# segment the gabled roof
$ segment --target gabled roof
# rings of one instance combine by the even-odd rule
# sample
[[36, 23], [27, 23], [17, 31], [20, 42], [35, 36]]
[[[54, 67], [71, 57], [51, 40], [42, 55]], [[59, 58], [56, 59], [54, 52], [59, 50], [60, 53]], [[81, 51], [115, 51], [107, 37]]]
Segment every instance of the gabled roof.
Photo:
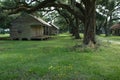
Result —
[[52, 26], [50, 24], [43, 20], [39, 17], [34, 16], [30, 14], [25, 13], [23, 14], [22, 14], [14, 20], [13, 20], [11, 24], [15, 24], [19, 23], [23, 24], [21, 23], [29, 23], [31, 25], [39, 25], [48, 26]]
[[120, 29], [120, 23], [116, 23], [118, 24], [114, 24], [110, 29]]
[[57, 29], [59, 29], [59, 27], [51, 23], [49, 24]]
[[43, 25], [51, 26], [51, 25], [39, 17], [38, 17], [31, 15], [30, 16], [39, 21], [39, 22], [45, 24]]

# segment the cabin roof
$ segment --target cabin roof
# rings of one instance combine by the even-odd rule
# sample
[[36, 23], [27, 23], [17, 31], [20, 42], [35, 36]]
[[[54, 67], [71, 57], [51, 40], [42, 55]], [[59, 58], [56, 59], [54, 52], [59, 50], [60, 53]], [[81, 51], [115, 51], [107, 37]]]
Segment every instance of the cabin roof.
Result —
[[59, 27], [54, 24], [51, 23], [49, 24], [57, 29], [59, 29]]
[[[39, 17], [34, 16], [30, 14], [24, 13], [26, 14], [22, 14], [16, 18], [16, 19], [11, 22], [11, 24], [16, 24], [16, 22], [22, 23], [20, 24], [25, 23], [30, 23], [32, 27], [32, 25], [38, 25], [51, 26], [51, 25]], [[22, 21], [22, 19], [25, 19], [25, 22]], [[27, 19], [26, 20], [26, 18], [27, 18]], [[20, 21], [21, 21], [22, 22], [20, 22]]]
[[[19, 23], [24, 25], [25, 24], [29, 23], [31, 27], [32, 26], [33, 27], [41, 25], [49, 27], [53, 27], [59, 30], [59, 27], [51, 23], [48, 23], [41, 18], [30, 14], [24, 13], [19, 16], [14, 20], [13, 20], [11, 24], [13, 25], [14, 24], [18, 25], [17, 24]], [[24, 20], [24, 21], [23, 22], [23, 20]]]
[[39, 17], [38, 17], [31, 15], [30, 16], [37, 20], [41, 23], [48, 26], [52, 26], [51, 25]]
[[120, 29], [120, 23], [116, 23], [118, 24], [114, 24], [110, 29], [115, 30], [116, 29]]

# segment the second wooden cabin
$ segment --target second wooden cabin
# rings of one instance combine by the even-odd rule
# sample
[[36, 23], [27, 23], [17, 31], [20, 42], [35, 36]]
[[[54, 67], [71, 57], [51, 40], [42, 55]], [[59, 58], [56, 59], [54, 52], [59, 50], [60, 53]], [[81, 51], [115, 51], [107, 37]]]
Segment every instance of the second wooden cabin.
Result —
[[110, 28], [112, 32], [113, 35], [120, 36], [120, 22], [116, 24], [115, 24]]

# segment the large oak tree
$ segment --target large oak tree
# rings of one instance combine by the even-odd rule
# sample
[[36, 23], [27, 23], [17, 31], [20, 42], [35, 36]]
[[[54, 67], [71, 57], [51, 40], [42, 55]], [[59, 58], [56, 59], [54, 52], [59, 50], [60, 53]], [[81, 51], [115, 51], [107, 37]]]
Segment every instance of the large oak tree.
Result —
[[[95, 6], [96, 0], [64, 0], [66, 1], [62, 0], [27, 0], [26, 1], [24, 0], [10, 0], [14, 2], [14, 5], [12, 6], [2, 7], [5, 11], [8, 10], [9, 14], [12, 14], [17, 13], [21, 11], [25, 11], [29, 13], [39, 10], [43, 9], [47, 7], [53, 7], [67, 10], [70, 14], [74, 16], [74, 18], [77, 18], [74, 20], [78, 20], [82, 22], [83, 22], [84, 26], [84, 38], [83, 42], [86, 46], [87, 45], [90, 43], [94, 44], [96, 43], [95, 38], [95, 25], [96, 27], [95, 20], [95, 8], [96, 8]], [[29, 2], [25, 2], [27, 1], [28, 1]], [[72, 4], [69, 4], [70, 3]]]

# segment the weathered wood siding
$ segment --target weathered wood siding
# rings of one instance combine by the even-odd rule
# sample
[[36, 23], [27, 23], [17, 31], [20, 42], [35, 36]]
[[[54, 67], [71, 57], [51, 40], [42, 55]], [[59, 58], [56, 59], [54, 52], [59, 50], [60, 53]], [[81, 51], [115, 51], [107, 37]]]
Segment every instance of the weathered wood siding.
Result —
[[[17, 18], [17, 19], [12, 22], [12, 25], [10, 29], [10, 33], [11, 39], [21, 39], [25, 38], [30, 39], [34, 36], [35, 38], [35, 36], [39, 36], [43, 35], [44, 31], [42, 25], [42, 23], [41, 23], [31, 16], [29, 15], [23, 15]], [[35, 26], [35, 29], [34, 26], [32, 26], [32, 28], [31, 30], [31, 25], [40, 25], [37, 27]]]
[[17, 23], [13, 25], [10, 30], [10, 35], [12, 39], [20, 39], [25, 38], [29, 39], [31, 37], [30, 30], [30, 26], [25, 24], [24, 25], [22, 24], [17, 24]]
[[43, 36], [44, 34], [44, 28], [41, 26], [34, 26], [36, 27], [31, 27], [31, 36], [34, 37]]

